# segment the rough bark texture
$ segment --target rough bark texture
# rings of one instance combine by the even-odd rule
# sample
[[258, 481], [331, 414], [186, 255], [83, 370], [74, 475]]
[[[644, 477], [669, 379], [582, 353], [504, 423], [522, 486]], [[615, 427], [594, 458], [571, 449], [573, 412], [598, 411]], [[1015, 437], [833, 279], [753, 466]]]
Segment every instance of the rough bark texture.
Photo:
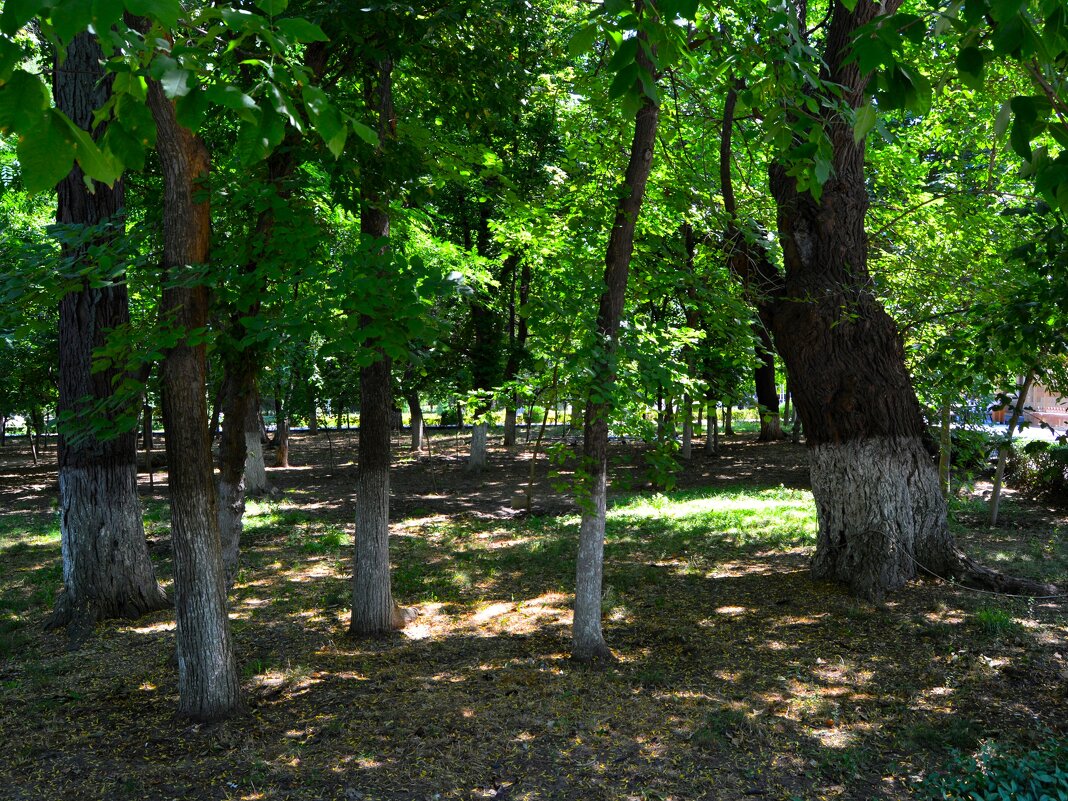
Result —
[[[165, 355], [162, 363], [163, 411], [170, 486], [179, 683], [179, 716], [208, 722], [224, 718], [242, 708], [240, 687], [231, 641], [217, 515], [205, 395], [206, 369], [205, 348], [183, 336]], [[164, 178], [163, 293], [160, 313], [185, 331], [205, 327], [208, 322], [208, 288], [180, 278], [189, 265], [204, 265], [210, 258], [210, 209], [206, 199], [209, 159], [204, 142], [177, 123], [174, 107], [154, 80], [149, 85], [149, 105], [157, 126], [157, 150]]]
[[[778, 220], [786, 270], [784, 291], [773, 307], [774, 340], [790, 375], [796, 409], [811, 445], [813, 491], [817, 502], [820, 530], [813, 568], [816, 575], [846, 581], [858, 596], [877, 600], [916, 573], [913, 557], [934, 574], [989, 589], [1046, 594], [1048, 585], [1011, 580], [977, 566], [957, 550], [948, 532], [945, 502], [940, 493], [933, 451], [905, 363], [903, 348], [896, 326], [870, 291], [864, 218], [868, 203], [864, 174], [865, 143], [856, 141], [849, 121], [837, 114], [825, 121], [833, 149], [833, 172], [818, 201], [801, 192], [782, 164], [771, 167], [770, 185], [778, 207]], [[841, 3], [834, 3], [825, 42], [823, 78], [844, 88], [842, 99], [855, 107], [864, 101], [867, 79], [848, 58], [855, 31], [879, 13], [895, 11], [901, 0], [890, 0], [883, 6], [861, 3], [851, 12]]]
[[[350, 633], [359, 636], [380, 636], [403, 626], [406, 621], [404, 611], [394, 603], [391, 591], [389, 555], [389, 497], [391, 449], [391, 418], [393, 410], [391, 383], [391, 359], [379, 350], [374, 362], [360, 370], [360, 424], [356, 510], [355, 562]], [[384, 142], [394, 136], [396, 123], [392, 98], [392, 61], [383, 58], [374, 65], [375, 79], [367, 82], [367, 101], [377, 109], [379, 120], [379, 141]], [[382, 242], [384, 258], [390, 233], [390, 221], [382, 199], [370, 188], [365, 188], [361, 216], [361, 234]]]
[[[70, 439], [61, 428], [58, 448], [59, 466], [60, 522], [64, 585], [48, 627], [67, 627], [72, 643], [81, 643], [98, 620], [114, 617], [132, 618], [170, 605], [158, 584], [146, 544], [136, 478], [136, 430], [102, 442], [90, 433]], [[60, 370], [58, 412], [85, 413], [97, 402], [111, 398], [115, 369], [92, 373], [92, 350], [105, 344], [108, 330], [129, 323], [128, 288], [121, 282], [93, 289], [87, 279], [79, 290], [68, 294], [60, 301]], [[91, 132], [93, 111], [107, 102], [111, 81], [105, 80], [101, 62], [103, 56], [94, 36], [83, 32], [70, 43], [65, 61], [54, 69], [54, 93], [57, 105], [80, 128]], [[125, 194], [121, 180], [111, 187], [96, 183], [91, 194], [86, 187], [81, 169], [77, 165], [58, 186], [58, 224], [95, 226], [110, 220], [119, 226]], [[66, 248], [63, 257], [80, 263], [88, 258], [86, 251]]]
[[[615, 382], [615, 355], [618, 345], [618, 334], [624, 303], [635, 229], [652, 165], [659, 107], [647, 97], [637, 112], [629, 160], [617, 205], [606, 251], [604, 280], [605, 288], [600, 300], [596, 329], [598, 344], [592, 366], [593, 375], [591, 395], [586, 404], [584, 428], [583, 467], [588, 475], [589, 497], [583, 500], [577, 561], [572, 657], [579, 661], [599, 661], [613, 658], [603, 638], [601, 623], [601, 599], [607, 479], [607, 453], [611, 396]], [[640, 47], [638, 53], [639, 66], [653, 71]]]
[[424, 422], [418, 392], [410, 392], [407, 396], [407, 401], [409, 408], [411, 436], [411, 450], [415, 453], [421, 453], [423, 445]]

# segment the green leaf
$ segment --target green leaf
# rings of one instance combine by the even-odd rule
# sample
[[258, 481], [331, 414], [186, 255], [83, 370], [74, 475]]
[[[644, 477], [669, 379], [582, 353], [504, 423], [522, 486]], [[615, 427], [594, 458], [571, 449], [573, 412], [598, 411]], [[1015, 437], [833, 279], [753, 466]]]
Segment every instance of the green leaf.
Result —
[[24, 184], [31, 193], [50, 190], [71, 172], [76, 152], [67, 134], [67, 124], [55, 109], [40, 115], [35, 125], [19, 138], [17, 153]]
[[877, 112], [873, 105], [869, 103], [857, 110], [854, 131], [854, 141], [858, 144], [865, 138], [875, 125], [877, 118]]
[[370, 127], [350, 118], [349, 122], [353, 131], [358, 137], [369, 145], [376, 146], [380, 145], [378, 134]]
[[288, 0], [255, 0], [255, 4], [268, 15], [273, 17], [284, 12], [288, 6]]
[[591, 49], [597, 37], [598, 31], [598, 27], [594, 24], [589, 24], [578, 30], [571, 38], [568, 45], [568, 51], [570, 55], [577, 56], [587, 52]]
[[638, 68], [636, 63], [632, 62], [618, 72], [610, 85], [608, 94], [610, 99], [615, 99], [623, 96], [630, 92], [638, 78]]
[[92, 0], [65, 0], [53, 9], [50, 16], [50, 20], [56, 33], [62, 42], [70, 42], [75, 35], [88, 28], [92, 20], [93, 11]]
[[14, 73], [9, 80], [0, 87], [0, 131], [20, 133], [39, 122], [41, 112], [48, 108], [50, 99], [47, 88], [39, 78], [19, 69]]
[[985, 61], [983, 52], [978, 47], [970, 46], [961, 49], [958, 53], [956, 59], [956, 66], [963, 82], [971, 88], [981, 89], [983, 85], [983, 74]]
[[88, 133], [77, 126], [70, 119], [62, 117], [68, 128], [68, 134], [72, 142], [76, 159], [86, 176], [100, 182], [111, 186], [121, 176], [123, 167], [112, 154], [101, 151]]
[[1012, 115], [1011, 104], [1007, 101], [1002, 104], [994, 124], [994, 132], [996, 140], [1001, 140], [1004, 136], [1008, 128]]
[[193, 131], [198, 130], [203, 123], [209, 109], [210, 105], [206, 92], [198, 88], [187, 95], [176, 99], [176, 113], [178, 122], [183, 126]]
[[248, 121], [255, 121], [254, 113], [257, 109], [256, 101], [236, 87], [228, 84], [215, 84], [207, 88], [205, 95], [208, 101], [218, 106], [239, 112], [239, 118]]
[[172, 69], [165, 72], [160, 78], [160, 83], [166, 96], [171, 99], [178, 97], [184, 97], [190, 92], [191, 88], [189, 82], [191, 74], [188, 70], [178, 69]]
[[281, 19], [276, 23], [276, 27], [286, 38], [296, 42], [307, 43], [321, 41], [330, 41], [328, 37], [319, 26], [302, 18]]
[[100, 31], [105, 31], [109, 29], [122, 18], [124, 7], [124, 0], [93, 0], [91, 21], [95, 30]]
[[114, 155], [115, 159], [130, 170], [142, 170], [145, 164], [146, 150], [143, 144], [120, 124], [113, 121], [107, 128], [99, 143], [102, 148]]
[[607, 71], [613, 73], [617, 73], [626, 66], [634, 63], [639, 43], [638, 37], [633, 37], [624, 40], [606, 66]]
[[5, 0], [2, 14], [0, 14], [0, 31], [11, 36], [16, 34], [35, 16], [45, 10], [52, 7], [54, 0]]
[[157, 22], [163, 27], [169, 29], [175, 27], [183, 12], [180, 2], [176, 0], [125, 0], [126, 9], [135, 16], [147, 17]]
[[336, 158], [341, 155], [347, 135], [347, 129], [340, 113], [323, 91], [315, 87], [308, 86], [303, 89], [302, 96], [308, 115], [313, 127]]

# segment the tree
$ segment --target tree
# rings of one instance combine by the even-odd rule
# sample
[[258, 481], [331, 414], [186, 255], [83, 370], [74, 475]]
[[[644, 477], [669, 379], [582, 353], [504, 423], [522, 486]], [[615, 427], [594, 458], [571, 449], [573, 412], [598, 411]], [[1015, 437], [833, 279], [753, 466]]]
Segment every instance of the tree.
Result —
[[196, 270], [210, 261], [210, 205], [204, 196], [210, 164], [204, 141], [178, 122], [175, 106], [157, 81], [149, 82], [147, 101], [157, 128], [157, 149], [164, 178], [164, 241], [162, 261], [164, 280], [161, 312], [175, 327], [175, 343], [165, 352], [162, 364], [162, 403], [170, 486], [179, 680], [179, 714], [195, 720], [214, 721], [229, 716], [242, 707], [239, 679], [233, 652], [227, 611], [226, 580], [222, 559], [206, 401], [206, 354], [202, 333], [208, 325], [208, 289], [196, 276]]
[[[57, 222], [69, 228], [62, 256], [71, 275], [87, 275], [60, 301], [60, 390], [58, 410], [72, 427], [81, 418], [80, 431], [61, 430], [59, 450], [60, 525], [62, 538], [64, 587], [48, 627], [67, 627], [73, 642], [84, 639], [98, 620], [110, 617], [135, 617], [170, 605], [158, 583], [147, 548], [137, 489], [135, 429], [108, 438], [95, 434], [86, 418], [113, 399], [115, 386], [124, 377], [119, 369], [94, 370], [93, 349], [103, 347], [109, 331], [129, 324], [128, 295], [121, 271], [100, 274], [107, 261], [109, 242], [121, 235], [124, 200], [122, 180], [109, 186], [94, 181], [91, 192], [81, 168], [77, 166], [58, 185]], [[72, 40], [54, 70], [54, 90], [57, 106], [75, 125], [98, 138], [104, 131], [93, 127], [93, 112], [106, 103], [111, 80], [102, 69], [102, 52], [93, 34], [82, 32]], [[120, 408], [105, 411], [110, 418], [137, 411]], [[124, 406], [136, 408], [136, 400], [127, 400]]]

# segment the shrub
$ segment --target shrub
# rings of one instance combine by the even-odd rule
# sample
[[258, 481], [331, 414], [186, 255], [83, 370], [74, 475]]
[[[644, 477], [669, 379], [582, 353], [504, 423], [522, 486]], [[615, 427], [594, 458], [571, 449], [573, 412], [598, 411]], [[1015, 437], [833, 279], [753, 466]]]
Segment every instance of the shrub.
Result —
[[1059, 445], [1047, 441], [1037, 440], [1029, 443], [1017, 452], [1010, 467], [1010, 477], [1014, 486], [1035, 497], [1065, 500], [1068, 496], [1068, 445]]
[[1003, 440], [982, 429], [956, 428], [951, 432], [952, 454], [952, 463], [955, 470], [982, 471], [988, 467], [994, 454]]
[[1033, 750], [1025, 751], [991, 741], [985, 743], [973, 754], [957, 754], [943, 771], [930, 774], [918, 786], [920, 798], [947, 801], [1047, 801], [1068, 801], [1068, 739], [1049, 737]]

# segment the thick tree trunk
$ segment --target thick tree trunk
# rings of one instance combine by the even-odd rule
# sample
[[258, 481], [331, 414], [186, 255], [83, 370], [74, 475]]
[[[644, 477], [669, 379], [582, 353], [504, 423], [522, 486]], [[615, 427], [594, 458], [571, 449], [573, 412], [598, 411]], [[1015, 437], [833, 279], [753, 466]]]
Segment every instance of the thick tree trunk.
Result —
[[[392, 598], [389, 557], [389, 496], [391, 449], [390, 423], [393, 409], [391, 385], [391, 359], [379, 349], [373, 362], [360, 370], [360, 422], [356, 511], [355, 561], [350, 632], [358, 636], [380, 636], [405, 625], [406, 615]], [[383, 143], [394, 136], [396, 124], [392, 96], [392, 60], [385, 58], [374, 64], [375, 80], [369, 80], [365, 89], [368, 103], [377, 109], [379, 141]], [[390, 221], [382, 199], [369, 187], [365, 187], [361, 215], [361, 234], [370, 240], [383, 243], [379, 256], [387, 259]], [[365, 318], [363, 325], [373, 322]]]
[[[162, 364], [163, 410], [170, 487], [179, 682], [179, 716], [209, 722], [225, 718], [242, 707], [240, 685], [232, 648], [216, 504], [205, 397], [206, 357], [204, 344], [191, 344], [183, 333], [177, 344], [166, 351]], [[206, 199], [209, 168], [208, 150], [200, 139], [177, 123], [175, 108], [156, 81], [149, 82], [148, 103], [157, 126], [157, 149], [164, 178], [164, 237], [163, 251], [164, 287], [160, 314], [186, 332], [208, 326], [208, 288], [183, 279], [189, 266], [207, 264], [210, 250], [210, 209]]]
[[151, 450], [155, 447], [154, 443], [153, 420], [153, 409], [147, 402], [143, 406], [142, 439], [142, 448], [145, 450]]
[[[592, 365], [592, 391], [586, 406], [584, 432], [583, 465], [588, 477], [588, 496], [583, 497], [577, 561], [572, 653], [574, 659], [587, 662], [611, 659], [612, 655], [603, 637], [601, 621], [601, 602], [607, 486], [607, 455], [611, 398], [616, 378], [615, 356], [618, 345], [618, 332], [623, 310], [635, 229], [652, 165], [659, 107], [649, 98], [645, 98], [637, 112], [629, 160], [618, 201], [606, 251], [604, 283], [596, 325], [597, 346]], [[639, 46], [637, 58], [640, 67], [653, 72], [647, 57]], [[641, 0], [635, 6], [640, 17]]]
[[423, 446], [423, 442], [424, 422], [418, 393], [413, 391], [407, 394], [407, 402], [409, 407], [411, 436], [411, 450], [415, 453], [421, 453]]
[[[159, 585], [147, 549], [137, 488], [136, 429], [103, 442], [91, 434], [71, 439], [59, 430], [59, 504], [64, 587], [47, 627], [66, 627], [72, 643], [82, 643], [98, 620], [114, 617], [132, 618], [170, 605]], [[82, 415], [91, 414], [93, 403], [110, 398], [118, 373], [112, 369], [93, 373], [92, 350], [105, 344], [108, 331], [129, 323], [128, 293], [121, 277], [114, 284], [94, 289], [89, 280], [60, 300], [60, 369], [58, 411]], [[54, 94], [58, 108], [83, 130], [93, 132], [93, 112], [107, 101], [111, 84], [101, 66], [103, 55], [93, 34], [81, 33], [68, 45], [65, 62], [54, 67]], [[98, 226], [108, 222], [121, 227], [124, 193], [121, 180], [111, 187], [95, 183], [93, 193], [87, 190], [81, 169], [76, 166], [58, 186], [57, 222], [65, 225]], [[88, 249], [64, 249], [63, 257], [90, 268]], [[100, 243], [107, 242], [116, 232], [100, 231]]]
[[[812, 482], [820, 527], [813, 567], [814, 575], [846, 582], [858, 596], [879, 600], [922, 570], [988, 589], [1047, 594], [1049, 585], [1008, 579], [976, 565], [957, 550], [948, 529], [946, 510], [924, 421], [905, 366], [903, 347], [894, 323], [871, 293], [864, 219], [868, 203], [864, 172], [864, 142], [856, 142], [850, 122], [836, 111], [825, 123], [833, 149], [833, 171], [818, 200], [799, 190], [783, 165], [772, 166], [770, 185], [778, 207], [778, 220], [786, 270], [785, 289], [773, 308], [774, 337], [793, 385], [795, 405], [810, 443]], [[823, 78], [843, 88], [842, 100], [855, 107], [865, 100], [866, 78], [848, 58], [856, 30], [878, 14], [895, 10], [901, 0], [891, 0], [882, 6], [860, 3], [851, 11], [838, 1], [834, 4], [825, 42]]]

